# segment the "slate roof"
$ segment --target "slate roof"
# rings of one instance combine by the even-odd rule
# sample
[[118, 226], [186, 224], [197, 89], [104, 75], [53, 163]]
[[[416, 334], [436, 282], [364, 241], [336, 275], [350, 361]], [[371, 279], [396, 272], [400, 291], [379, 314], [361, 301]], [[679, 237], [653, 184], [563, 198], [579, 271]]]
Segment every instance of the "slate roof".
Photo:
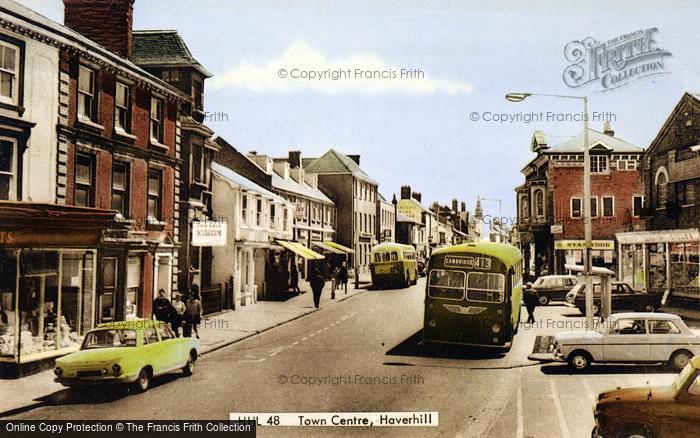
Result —
[[[589, 145], [594, 146], [600, 142], [611, 148], [612, 152], [621, 153], [643, 153], [643, 148], [636, 146], [617, 137], [611, 136], [589, 128]], [[545, 151], [546, 154], [575, 153], [583, 153], [583, 132], [570, 139]]]
[[211, 167], [213, 172], [222, 178], [229, 181], [231, 183], [239, 186], [246, 190], [271, 199], [280, 203], [289, 204], [289, 202], [277, 195], [260, 186], [254, 182], [248, 179], [228, 168], [216, 162], [212, 162]]
[[290, 178], [287, 180], [273, 171], [272, 174], [272, 184], [273, 188], [287, 192], [301, 195], [325, 203], [334, 205], [333, 201], [324, 194], [321, 191], [310, 186], [305, 183], [301, 184]]
[[151, 66], [192, 67], [196, 69], [206, 77], [212, 76], [192, 55], [184, 41], [176, 30], [134, 30], [133, 35], [132, 60], [137, 64], [146, 67]]
[[347, 156], [333, 149], [329, 149], [325, 154], [318, 158], [314, 159], [302, 159], [302, 163], [306, 172], [320, 174], [326, 174], [349, 173], [357, 177], [373, 184], [378, 185], [375, 181], [370, 178], [360, 167], [357, 163]]

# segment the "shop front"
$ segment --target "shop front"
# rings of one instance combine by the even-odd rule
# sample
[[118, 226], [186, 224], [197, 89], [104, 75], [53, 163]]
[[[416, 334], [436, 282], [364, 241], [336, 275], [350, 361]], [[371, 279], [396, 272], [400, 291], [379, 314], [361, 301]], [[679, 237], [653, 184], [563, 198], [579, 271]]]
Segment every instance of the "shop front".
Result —
[[681, 230], [646, 231], [620, 233], [616, 235], [619, 247], [620, 257], [619, 277], [637, 289], [645, 288], [651, 292], [664, 293], [668, 292], [669, 299], [677, 299], [679, 304], [690, 304], [697, 307], [700, 302], [700, 278], [699, 274], [700, 260], [700, 231], [696, 229], [683, 229]]
[[84, 333], [96, 324], [98, 304], [96, 291], [97, 277], [97, 255], [102, 230], [114, 219], [114, 211], [40, 204], [0, 202], [0, 362], [7, 364], [24, 364], [63, 355], [78, 349]]

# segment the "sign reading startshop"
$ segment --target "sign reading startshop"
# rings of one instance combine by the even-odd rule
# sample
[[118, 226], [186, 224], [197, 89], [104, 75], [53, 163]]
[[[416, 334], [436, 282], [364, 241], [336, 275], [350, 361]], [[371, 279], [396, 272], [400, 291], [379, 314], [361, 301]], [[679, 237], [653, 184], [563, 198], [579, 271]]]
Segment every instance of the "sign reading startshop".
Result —
[[225, 221], [192, 221], [192, 238], [191, 245], [194, 246], [203, 247], [226, 246], [227, 225]]

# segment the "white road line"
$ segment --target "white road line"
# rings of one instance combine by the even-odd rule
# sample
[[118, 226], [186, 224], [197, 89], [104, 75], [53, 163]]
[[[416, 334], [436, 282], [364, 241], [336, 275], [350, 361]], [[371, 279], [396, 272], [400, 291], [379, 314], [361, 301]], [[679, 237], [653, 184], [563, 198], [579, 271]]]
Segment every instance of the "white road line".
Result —
[[323, 329], [318, 329], [316, 333], [318, 334], [322, 333]]
[[296, 341], [292, 343], [291, 346], [295, 346], [295, 345], [299, 344], [299, 341]]
[[309, 338], [305, 337], [304, 337], [300, 340], [303, 341], [305, 341]]
[[254, 359], [239, 360], [236, 362], [243, 363], [258, 363], [263, 361], [267, 358], [259, 358], [261, 359], [257, 359], [253, 360]]
[[563, 438], [571, 438], [565, 419], [561, 405], [557, 389], [556, 388], [554, 380], [550, 380], [550, 387], [555, 406], [556, 412]]
[[523, 406], [523, 393], [522, 389], [523, 385], [522, 372], [522, 368], [519, 368], [519, 384], [517, 390], [517, 425], [515, 438], [524, 438], [524, 429]]
[[314, 337], [316, 334], [317, 333], [312, 333], [308, 336], [310, 337]]
[[273, 352], [269, 354], [270, 357], [274, 356], [278, 353], [277, 352]]

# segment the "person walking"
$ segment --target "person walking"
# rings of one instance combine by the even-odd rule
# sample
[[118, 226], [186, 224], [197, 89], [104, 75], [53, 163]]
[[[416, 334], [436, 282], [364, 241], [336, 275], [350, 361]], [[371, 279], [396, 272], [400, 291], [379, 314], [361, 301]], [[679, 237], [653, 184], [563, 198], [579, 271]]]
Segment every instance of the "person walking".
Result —
[[532, 283], [526, 283], [524, 292], [523, 296], [523, 300], [528, 313], [528, 318], [527, 323], [530, 324], [536, 323], [535, 322], [534, 312], [539, 303], [539, 298], [538, 294], [535, 289], [532, 288]]
[[342, 288], [344, 288], [345, 294], [346, 296], [347, 294], [348, 278], [348, 271], [347, 262], [343, 260], [339, 273], [338, 278]]
[[184, 315], [185, 325], [183, 332], [183, 337], [191, 337], [193, 332], [198, 340], [199, 339], [198, 326], [201, 322], [203, 312], [199, 290], [199, 285], [193, 284], [190, 291], [190, 294], [186, 302], [186, 307]]
[[312, 289], [313, 295], [314, 304], [316, 308], [320, 308], [320, 299], [322, 291], [325, 285], [325, 280], [318, 268], [315, 268], [314, 271], [309, 280], [310, 285]]
[[290, 285], [292, 292], [295, 292], [301, 294], [298, 283], [299, 281], [299, 272], [296, 263], [292, 263], [290, 273]]
[[179, 293], [175, 293], [172, 303], [173, 307], [175, 311], [171, 319], [171, 327], [176, 336], [180, 338], [180, 329], [184, 321], [184, 314], [186, 310], [186, 304], [182, 300], [182, 295]]
[[175, 313], [175, 309], [171, 303], [165, 296], [165, 290], [161, 288], [158, 292], [158, 297], [154, 300], [153, 305], [153, 316], [156, 320], [168, 323], [170, 323], [174, 313]]

